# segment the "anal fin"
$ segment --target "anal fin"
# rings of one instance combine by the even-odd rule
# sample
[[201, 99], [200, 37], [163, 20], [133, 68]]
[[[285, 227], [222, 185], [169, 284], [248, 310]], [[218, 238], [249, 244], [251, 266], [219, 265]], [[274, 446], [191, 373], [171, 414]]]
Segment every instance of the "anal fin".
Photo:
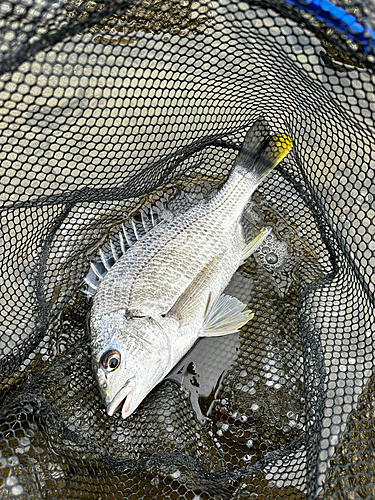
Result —
[[205, 319], [203, 325], [203, 330], [200, 336], [203, 337], [211, 337], [231, 334], [236, 332], [251, 319], [253, 318], [254, 314], [250, 310], [246, 309], [247, 306], [234, 297], [222, 294], [216, 301], [213, 302], [210, 295]]
[[264, 239], [267, 235], [271, 233], [272, 229], [273, 228], [267, 227], [269, 228], [265, 227], [260, 230], [260, 231], [246, 246], [243, 250], [242, 257], [243, 261], [244, 261], [250, 257], [260, 246], [263, 243]]

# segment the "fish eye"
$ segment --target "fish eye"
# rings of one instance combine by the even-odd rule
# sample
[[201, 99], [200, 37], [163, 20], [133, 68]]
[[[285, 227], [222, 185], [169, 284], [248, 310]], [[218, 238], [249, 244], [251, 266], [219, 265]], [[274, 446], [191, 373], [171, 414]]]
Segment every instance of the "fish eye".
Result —
[[119, 366], [121, 361], [121, 355], [119, 351], [115, 350], [112, 349], [103, 354], [100, 362], [104, 369], [109, 372], [116, 370]]

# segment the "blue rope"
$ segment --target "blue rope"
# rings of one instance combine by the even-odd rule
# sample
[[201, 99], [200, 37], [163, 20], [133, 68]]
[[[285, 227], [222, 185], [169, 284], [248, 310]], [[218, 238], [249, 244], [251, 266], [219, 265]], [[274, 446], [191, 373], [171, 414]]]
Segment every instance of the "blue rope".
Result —
[[337, 6], [328, 0], [284, 0], [288, 3], [313, 15], [319, 21], [323, 22], [331, 27], [338, 32], [343, 34], [357, 43], [363, 50], [367, 54], [373, 53], [375, 38], [375, 31], [369, 27], [361, 25], [358, 21], [355, 16], [349, 14], [346, 10], [341, 7]]

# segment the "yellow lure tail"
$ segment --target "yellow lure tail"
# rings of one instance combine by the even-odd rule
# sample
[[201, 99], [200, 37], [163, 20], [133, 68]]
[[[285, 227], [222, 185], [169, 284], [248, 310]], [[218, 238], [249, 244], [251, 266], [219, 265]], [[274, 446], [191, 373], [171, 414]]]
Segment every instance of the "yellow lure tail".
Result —
[[266, 175], [289, 153], [293, 145], [293, 141], [288, 135], [280, 133], [273, 135], [267, 122], [263, 119], [259, 119], [249, 129], [244, 140], [241, 151], [236, 159], [234, 167], [240, 167], [246, 169], [255, 179], [257, 183], [261, 182]]
[[277, 159], [278, 164], [289, 152], [293, 146], [293, 142], [291, 138], [287, 135], [278, 133], [272, 139], [271, 149], [273, 150]]

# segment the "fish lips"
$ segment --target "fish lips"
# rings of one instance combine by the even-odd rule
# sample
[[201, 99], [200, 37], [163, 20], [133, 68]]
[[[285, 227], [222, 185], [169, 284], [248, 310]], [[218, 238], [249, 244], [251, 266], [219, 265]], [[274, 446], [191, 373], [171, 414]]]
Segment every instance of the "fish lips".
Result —
[[116, 412], [116, 411], [122, 407], [122, 411], [121, 412], [122, 418], [126, 418], [129, 412], [132, 400], [133, 392], [135, 388], [135, 382], [133, 378], [128, 380], [124, 385], [117, 393], [107, 407], [106, 411], [109, 416], [113, 416]]

